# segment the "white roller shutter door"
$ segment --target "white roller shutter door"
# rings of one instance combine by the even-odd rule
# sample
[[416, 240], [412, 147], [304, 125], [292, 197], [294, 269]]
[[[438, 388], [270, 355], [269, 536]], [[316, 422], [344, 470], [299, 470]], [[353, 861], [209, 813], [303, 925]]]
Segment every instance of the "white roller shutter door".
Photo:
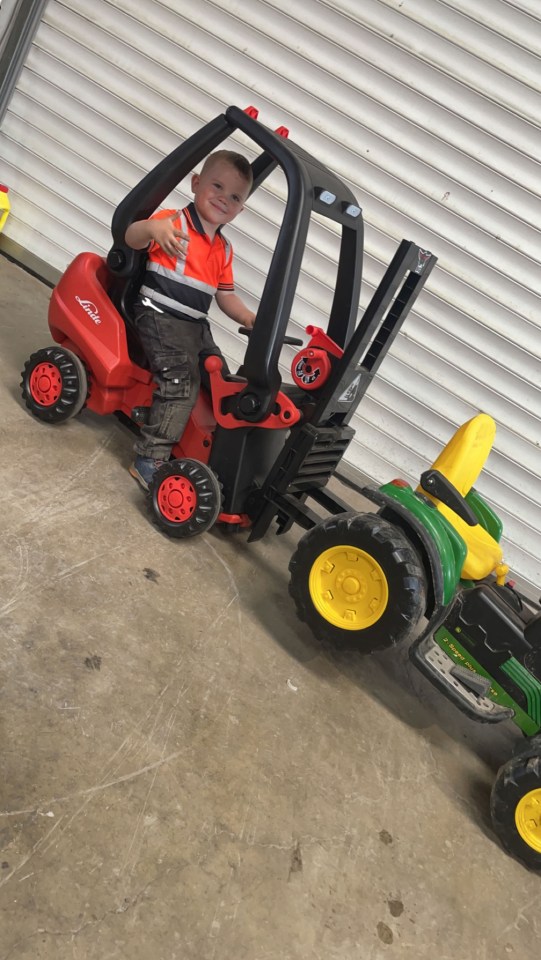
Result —
[[[289, 126], [292, 138], [320, 158], [352, 187], [363, 207], [366, 225], [363, 308], [402, 236], [416, 241], [436, 253], [440, 261], [355, 418], [356, 437], [348, 456], [353, 466], [378, 483], [399, 474], [414, 481], [459, 424], [481, 409], [498, 421], [497, 443], [478, 485], [504, 520], [508, 560], [517, 573], [537, 585], [541, 583], [538, 547], [541, 524], [540, 259], [540, 97], [541, 9], [535, 0], [301, 0], [296, 5], [282, 0], [115, 0], [49, 0], [0, 131], [1, 179], [10, 185], [12, 209], [4, 237], [60, 271], [83, 248], [105, 253], [110, 244], [109, 224], [116, 204], [143, 174], [183, 139], [230, 104], [256, 104], [264, 124]], [[256, 306], [281, 218], [284, 183], [277, 173], [253, 196], [245, 213], [227, 230], [235, 247], [237, 284], [248, 303]], [[336, 236], [332, 227], [313, 225], [289, 332], [296, 334], [308, 323], [325, 326], [335, 272]], [[217, 338], [229, 356], [239, 359], [245, 343], [216, 311]], [[251, 147], [238, 135], [233, 141], [252, 157]], [[183, 202], [190, 194], [178, 192], [172, 201]]]

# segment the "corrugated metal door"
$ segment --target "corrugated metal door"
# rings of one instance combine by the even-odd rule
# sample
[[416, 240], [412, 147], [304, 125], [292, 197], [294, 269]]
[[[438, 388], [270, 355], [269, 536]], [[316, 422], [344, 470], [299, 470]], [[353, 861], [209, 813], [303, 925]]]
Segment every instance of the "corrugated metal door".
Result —
[[[481, 408], [499, 421], [496, 447], [478, 485], [504, 519], [509, 559], [518, 573], [535, 583], [541, 582], [537, 550], [541, 528], [539, 334], [541, 279], [538, 226], [541, 221], [539, 162], [541, 14], [537, 0], [303, 0], [200, 0], [196, 3], [171, 0], [50, 0], [9, 106], [0, 136], [2, 179], [11, 185], [12, 209], [5, 236], [60, 271], [80, 249], [108, 250], [111, 213], [124, 194], [159, 158], [230, 103], [258, 105], [263, 123], [289, 126], [293, 138], [335, 170], [350, 184], [363, 205], [366, 225], [364, 306], [400, 239], [407, 236], [437, 253], [440, 262], [360, 409], [350, 461], [377, 482], [400, 473], [414, 480], [459, 424]], [[256, 305], [280, 220], [284, 183], [276, 174], [251, 200], [248, 209], [228, 232], [235, 245], [237, 282], [248, 302]], [[324, 325], [333, 282], [336, 238], [331, 228], [316, 224], [311, 232], [291, 325], [292, 334], [308, 323]], [[244, 341], [215, 314], [220, 327], [218, 339], [232, 358], [240, 357]]]

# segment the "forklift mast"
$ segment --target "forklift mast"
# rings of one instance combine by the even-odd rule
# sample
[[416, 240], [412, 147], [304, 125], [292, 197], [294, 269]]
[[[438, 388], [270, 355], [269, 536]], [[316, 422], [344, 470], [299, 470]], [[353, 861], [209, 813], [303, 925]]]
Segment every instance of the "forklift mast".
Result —
[[437, 260], [436, 256], [403, 239], [340, 359], [335, 359], [330, 377], [320, 390], [313, 410], [291, 429], [290, 434], [260, 489], [252, 498], [249, 513], [253, 524], [249, 540], [257, 540], [263, 536], [274, 518], [278, 519], [278, 533], [287, 532], [295, 521], [306, 530], [314, 526], [322, 519], [305, 502], [310, 497], [330, 513], [336, 515], [350, 510], [349, 505], [324, 488], [334, 474], [354, 434], [350, 421], [427, 279]]

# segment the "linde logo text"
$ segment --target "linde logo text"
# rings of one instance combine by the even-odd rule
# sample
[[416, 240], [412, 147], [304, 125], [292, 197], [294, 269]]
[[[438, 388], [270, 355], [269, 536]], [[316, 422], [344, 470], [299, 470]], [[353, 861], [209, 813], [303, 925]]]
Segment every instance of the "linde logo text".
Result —
[[82, 300], [79, 296], [75, 296], [75, 300], [80, 304], [85, 311], [94, 322], [97, 325], [101, 324], [102, 321], [100, 315], [99, 317], [98, 309], [95, 304], [91, 301], [87, 300]]

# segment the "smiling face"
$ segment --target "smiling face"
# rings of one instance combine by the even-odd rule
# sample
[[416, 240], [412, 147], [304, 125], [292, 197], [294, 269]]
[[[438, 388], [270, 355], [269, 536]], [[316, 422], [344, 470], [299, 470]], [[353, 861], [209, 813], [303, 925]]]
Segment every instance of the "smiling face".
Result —
[[231, 162], [217, 158], [213, 163], [205, 168], [201, 174], [194, 174], [191, 183], [195, 205], [203, 226], [207, 234], [213, 238], [217, 228], [230, 222], [241, 212], [250, 191], [250, 184]]

